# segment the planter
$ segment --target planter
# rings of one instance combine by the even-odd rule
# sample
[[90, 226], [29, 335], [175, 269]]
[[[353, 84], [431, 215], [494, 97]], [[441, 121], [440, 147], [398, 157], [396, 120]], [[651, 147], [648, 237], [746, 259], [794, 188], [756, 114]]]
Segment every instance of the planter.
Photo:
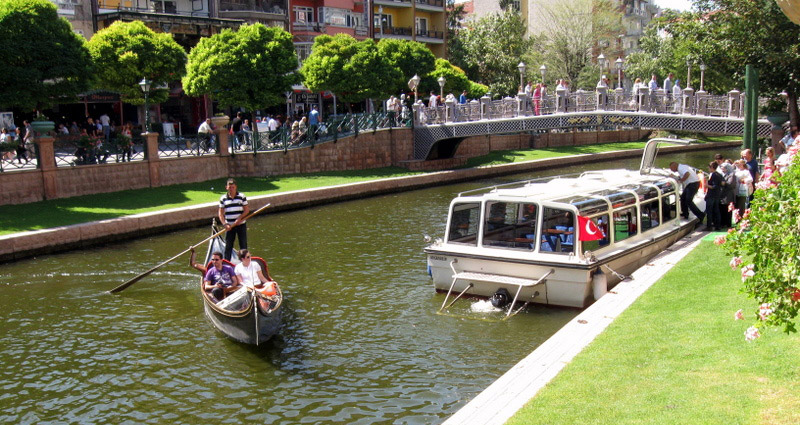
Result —
[[230, 118], [227, 116], [216, 116], [211, 118], [211, 121], [214, 126], [218, 129], [226, 125], [230, 122]]
[[789, 114], [786, 112], [774, 112], [767, 115], [766, 119], [773, 125], [773, 129], [781, 129], [784, 123], [789, 120]]
[[52, 121], [31, 121], [30, 123], [31, 127], [35, 133], [40, 135], [54, 130], [56, 124]]

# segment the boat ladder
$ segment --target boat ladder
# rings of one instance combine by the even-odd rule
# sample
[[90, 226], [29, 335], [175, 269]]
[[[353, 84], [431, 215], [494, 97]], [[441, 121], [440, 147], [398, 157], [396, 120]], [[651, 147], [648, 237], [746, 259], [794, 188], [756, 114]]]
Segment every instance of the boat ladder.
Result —
[[437, 313], [440, 313], [444, 310], [448, 309], [468, 290], [475, 285], [471, 282], [448, 304], [447, 303], [450, 295], [453, 291], [455, 284], [458, 280], [488, 282], [514, 286], [517, 286], [516, 293], [507, 313], [503, 320], [505, 320], [517, 314], [529, 304], [528, 300], [522, 306], [514, 312], [513, 308], [523, 287], [533, 287], [544, 282], [547, 277], [554, 273], [554, 269], [551, 269], [538, 279], [534, 279], [522, 278], [503, 275], [463, 271], [459, 273], [455, 268], [454, 264], [457, 263], [457, 258], [450, 262], [450, 267], [453, 272], [453, 280], [447, 293], [444, 301], [441, 307]]

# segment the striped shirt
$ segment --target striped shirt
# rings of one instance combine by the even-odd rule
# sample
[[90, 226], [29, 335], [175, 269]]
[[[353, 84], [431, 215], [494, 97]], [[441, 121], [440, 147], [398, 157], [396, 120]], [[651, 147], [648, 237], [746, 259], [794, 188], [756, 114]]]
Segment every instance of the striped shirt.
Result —
[[[226, 192], [220, 199], [220, 203], [219, 208], [224, 209], [224, 215], [227, 223], [232, 224], [243, 213], [245, 205], [248, 205], [247, 199], [244, 194], [238, 192], [232, 199]], [[240, 224], [245, 223], [243, 220]]]

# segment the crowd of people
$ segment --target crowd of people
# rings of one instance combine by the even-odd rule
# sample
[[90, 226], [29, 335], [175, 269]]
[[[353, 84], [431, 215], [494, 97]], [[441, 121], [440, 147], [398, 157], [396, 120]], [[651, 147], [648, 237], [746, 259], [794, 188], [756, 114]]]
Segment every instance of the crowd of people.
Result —
[[[713, 161], [708, 164], [707, 173], [698, 172], [691, 167], [675, 162], [670, 164], [671, 171], [677, 174], [679, 180], [683, 186], [681, 197], [682, 217], [688, 219], [690, 212], [698, 218], [701, 224], [705, 221], [704, 231], [717, 231], [732, 227], [745, 213], [756, 190], [772, 187], [777, 184], [777, 178], [791, 162], [790, 155], [797, 152], [800, 147], [800, 132], [794, 128], [789, 135], [777, 143], [783, 151], [779, 156], [774, 146], [766, 147], [762, 166], [749, 148], [742, 150], [739, 159], [726, 158], [721, 154], [716, 154]], [[703, 190], [706, 206], [703, 212], [693, 201], [698, 190]]]
[[0, 144], [4, 145], [2, 160], [10, 163], [15, 160], [20, 164], [29, 163], [35, 152], [34, 137], [34, 133], [29, 121], [24, 120], [22, 126], [17, 126], [12, 123], [9, 127], [3, 127], [0, 131]]

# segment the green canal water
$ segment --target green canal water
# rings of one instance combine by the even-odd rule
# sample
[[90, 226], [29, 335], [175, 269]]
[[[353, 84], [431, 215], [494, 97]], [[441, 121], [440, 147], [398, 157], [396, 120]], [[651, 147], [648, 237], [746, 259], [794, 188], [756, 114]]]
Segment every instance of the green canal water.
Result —
[[[279, 335], [262, 347], [255, 348], [231, 342], [215, 330], [203, 315], [197, 274], [187, 267], [187, 257], [164, 267], [116, 296], [105, 292], [207, 237], [210, 229], [195, 229], [4, 265], [0, 283], [0, 423], [162, 424], [241, 423], [303, 424], [439, 424], [578, 314], [578, 310], [534, 305], [505, 323], [435, 315], [445, 295], [435, 293], [426, 271], [424, 236], [442, 237], [449, 202], [458, 192], [491, 184], [582, 169], [572, 168], [420, 190], [264, 216], [248, 222], [251, 251], [268, 259], [271, 273], [281, 284], [286, 296], [283, 325]], [[672, 157], [699, 167], [711, 159], [712, 151]], [[473, 313], [468, 310], [473, 300], [460, 302], [460, 312], [475, 318], [498, 319], [501, 313]], [[591, 168], [638, 167], [638, 160], [592, 164]]]

